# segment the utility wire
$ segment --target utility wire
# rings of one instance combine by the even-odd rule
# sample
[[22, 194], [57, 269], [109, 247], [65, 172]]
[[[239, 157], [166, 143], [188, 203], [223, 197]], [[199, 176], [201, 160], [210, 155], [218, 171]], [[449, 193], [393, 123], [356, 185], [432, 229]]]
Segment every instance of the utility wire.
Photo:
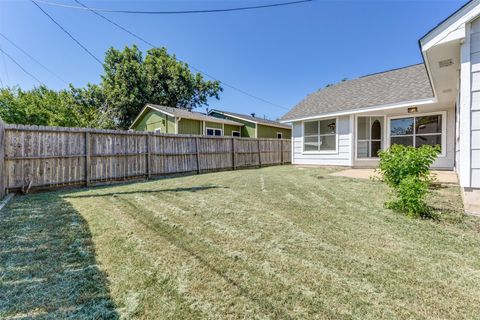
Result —
[[[225, 82], [217, 79], [213, 76], [175, 57], [176, 60], [186, 64], [196, 71], [214, 80], [218, 81], [225, 86], [230, 88], [245, 95], [273, 106], [286, 110], [290, 110], [290, 109], [267, 100], [252, 94], [232, 85]], [[132, 32], [98, 12], [94, 9], [87, 6], [78, 0], [73, 0], [77, 3], [93, 13], [122, 30], [126, 32], [137, 39], [148, 45], [152, 47], [157, 47], [157, 46], [138, 35]]]
[[[2, 58], [3, 66], [7, 80], [9, 81], [7, 82], [10, 82], [10, 78], [7, 70], [7, 67], [5, 59], [5, 56], [2, 52]], [[2, 47], [3, 46], [0, 46], [0, 50]]]
[[16, 48], [23, 53], [28, 57], [39, 65], [44, 69], [54, 76], [62, 82], [67, 85], [68, 85], [67, 81], [66, 81], [59, 76], [43, 64], [32, 56], [31, 55], [16, 44], [6, 36], [0, 32], [0, 36], [2, 37], [6, 40]]
[[101, 8], [89, 8], [87, 9], [83, 7], [69, 5], [42, 0], [35, 0], [38, 2], [53, 6], [55, 6], [73, 9], [86, 10], [93, 10], [99, 12], [115, 13], [130, 14], [189, 14], [212, 13], [229, 12], [250, 10], [270, 8], [284, 6], [294, 5], [314, 1], [312, 0], [302, 0], [270, 4], [253, 6], [238, 7], [219, 9], [206, 9], [194, 10], [172, 11], [149, 11], [127, 10], [120, 10]]
[[11, 60], [21, 69], [28, 75], [34, 79], [42, 85], [46, 85], [42, 82], [32, 74], [29, 72], [23, 67], [12, 57], [1, 48], [0, 47], [0, 51]]
[[50, 15], [39, 5], [37, 4], [35, 0], [30, 1], [34, 4], [54, 23], [65, 33], [75, 42], [86, 52], [95, 60], [101, 65], [103, 66], [103, 64], [100, 59], [99, 59], [90, 51], [79, 41], [70, 33], [64, 28]]

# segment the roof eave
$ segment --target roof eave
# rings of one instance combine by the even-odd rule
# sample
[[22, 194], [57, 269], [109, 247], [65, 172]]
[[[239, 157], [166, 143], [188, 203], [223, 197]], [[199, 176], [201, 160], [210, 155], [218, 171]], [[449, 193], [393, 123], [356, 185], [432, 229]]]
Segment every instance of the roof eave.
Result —
[[148, 108], [152, 109], [148, 104], [144, 106], [132, 123], [129, 127], [129, 129], [133, 129], [135, 125], [136, 125], [138, 121], [142, 116], [146, 109]]
[[330, 117], [362, 113], [375, 111], [379, 111], [392, 109], [405, 107], [415, 105], [417, 106], [435, 103], [437, 102], [437, 97], [431, 97], [429, 98], [420, 99], [414, 100], [401, 102], [389, 104], [372, 106], [355, 109], [341, 111], [335, 112], [321, 113], [314, 115], [305, 117], [301, 117], [288, 119], [280, 120], [281, 123], [290, 123], [300, 121]]
[[459, 28], [463, 24], [477, 17], [480, 12], [480, 0], [472, 0], [474, 1], [469, 1], [429, 31], [422, 37], [418, 40], [422, 52], [427, 50], [449, 34]]
[[262, 122], [254, 121], [250, 119], [240, 117], [236, 115], [233, 115], [228, 112], [223, 111], [215, 109], [213, 109], [208, 112], [208, 114], [209, 114], [213, 112], [219, 113], [223, 115], [224, 115], [244, 121], [256, 124], [257, 125], [261, 125], [268, 126], [276, 128], [290, 129], [292, 129], [287, 126], [281, 125], [281, 123], [277, 124], [279, 125], [267, 123]]
[[259, 123], [250, 119], [243, 118], [236, 115], [233, 115], [227, 112], [226, 112], [219, 110], [214, 109], [212, 110], [211, 110], [207, 113], [209, 114], [213, 112], [219, 113], [223, 115], [224, 115], [241, 120], [248, 122], [254, 123], [255, 124], [259, 124]]

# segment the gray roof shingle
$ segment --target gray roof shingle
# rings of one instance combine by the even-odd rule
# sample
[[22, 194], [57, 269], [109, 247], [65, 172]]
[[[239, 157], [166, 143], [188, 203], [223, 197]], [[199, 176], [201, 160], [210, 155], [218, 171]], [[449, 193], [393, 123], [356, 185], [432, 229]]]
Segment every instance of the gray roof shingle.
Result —
[[424, 64], [418, 64], [402, 68], [370, 75], [353, 80], [349, 80], [321, 89], [316, 92], [309, 95], [281, 118], [284, 121], [336, 112], [355, 110], [375, 106], [429, 98], [433, 98], [433, 93], [429, 79]]
[[180, 108], [175, 108], [164, 106], [152, 104], [146, 104], [151, 108], [161, 112], [165, 112], [177, 117], [188, 119], [226, 124], [231, 125], [239, 126], [243, 126], [243, 124], [238, 122], [211, 116], [201, 113], [197, 112], [193, 112], [186, 109]]
[[285, 124], [275, 121], [252, 116], [228, 111], [223, 111], [214, 109], [209, 112], [215, 112], [229, 116], [241, 119], [247, 121], [264, 125], [282, 128], [288, 129], [292, 129], [290, 125]]

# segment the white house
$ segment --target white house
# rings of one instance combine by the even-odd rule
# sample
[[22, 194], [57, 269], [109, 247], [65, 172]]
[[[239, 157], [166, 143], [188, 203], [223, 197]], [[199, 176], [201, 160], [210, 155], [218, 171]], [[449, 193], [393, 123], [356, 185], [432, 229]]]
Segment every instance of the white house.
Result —
[[308, 96], [281, 118], [282, 122], [288, 122], [293, 124], [292, 140], [293, 164], [331, 165], [355, 167], [375, 167], [378, 163], [377, 152], [394, 144], [419, 146], [424, 144], [441, 145], [441, 154], [434, 163], [433, 168], [457, 171], [462, 188], [480, 188], [480, 0], [469, 2], [425, 35], [418, 41], [425, 63], [370, 75], [326, 87]]

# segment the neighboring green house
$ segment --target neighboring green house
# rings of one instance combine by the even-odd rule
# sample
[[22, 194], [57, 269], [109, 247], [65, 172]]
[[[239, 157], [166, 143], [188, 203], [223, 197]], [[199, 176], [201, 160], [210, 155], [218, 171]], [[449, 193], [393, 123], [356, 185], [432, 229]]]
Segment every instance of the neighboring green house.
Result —
[[254, 114], [250, 115], [239, 114], [232, 112], [217, 110], [210, 110], [207, 115], [219, 118], [231, 120], [242, 123], [243, 125], [241, 133], [241, 137], [262, 138], [275, 138], [291, 139], [291, 126], [274, 121], [255, 117]]
[[162, 106], [151, 104], [147, 104], [141, 111], [130, 127], [130, 129], [137, 131], [148, 131], [179, 134], [193, 134], [219, 136], [241, 136], [243, 124], [236, 121], [214, 117], [197, 112], [193, 112], [186, 109]]

